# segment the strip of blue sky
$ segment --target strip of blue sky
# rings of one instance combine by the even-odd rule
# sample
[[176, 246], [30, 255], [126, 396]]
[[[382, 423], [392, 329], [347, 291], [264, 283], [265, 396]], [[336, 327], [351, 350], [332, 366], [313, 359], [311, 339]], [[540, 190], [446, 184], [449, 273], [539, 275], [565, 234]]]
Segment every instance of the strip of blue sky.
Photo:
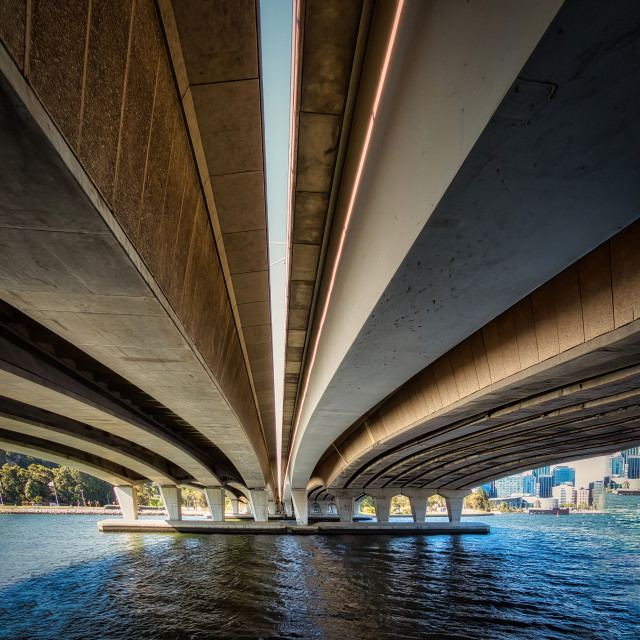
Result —
[[264, 115], [268, 222], [270, 246], [269, 250], [270, 274], [273, 352], [275, 384], [276, 420], [279, 448], [281, 440], [282, 402], [284, 374], [284, 344], [286, 264], [284, 260], [286, 252], [288, 194], [287, 189], [290, 98], [292, 9], [292, 0], [261, 0], [260, 6]]

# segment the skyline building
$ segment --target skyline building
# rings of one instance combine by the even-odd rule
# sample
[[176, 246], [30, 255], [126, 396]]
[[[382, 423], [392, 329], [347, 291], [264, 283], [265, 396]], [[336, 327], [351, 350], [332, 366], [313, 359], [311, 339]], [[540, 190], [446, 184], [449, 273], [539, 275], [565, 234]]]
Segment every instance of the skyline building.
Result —
[[545, 466], [547, 467], [543, 467], [536, 469], [533, 470], [532, 473], [537, 482], [540, 475], [546, 475], [550, 474], [550, 466]]
[[622, 454], [614, 454], [607, 459], [607, 475], [622, 475], [624, 472], [625, 459], [623, 458]]
[[552, 486], [558, 486], [563, 484], [570, 483], [573, 487], [575, 484], [575, 469], [564, 465], [554, 467], [552, 474]]
[[594, 481], [589, 484], [589, 488], [591, 496], [591, 504], [598, 506], [600, 506], [604, 496], [604, 481]]
[[532, 474], [525, 474], [522, 476], [523, 480], [523, 492], [526, 496], [526, 494], [534, 495], [535, 493], [536, 477]]
[[624, 463], [627, 464], [628, 462], [628, 457], [631, 456], [636, 456], [640, 455], [640, 447], [633, 447], [635, 448], [630, 448], [622, 451], [621, 454], [624, 460]]
[[576, 489], [572, 485], [568, 484], [560, 484], [552, 487], [552, 497], [558, 500], [559, 504], [576, 504]]
[[627, 470], [626, 477], [629, 479], [640, 479], [640, 455], [629, 455], [627, 458]]
[[540, 474], [538, 477], [538, 481], [535, 486], [535, 493], [536, 497], [543, 498], [551, 498], [552, 496], [553, 477], [549, 474]]

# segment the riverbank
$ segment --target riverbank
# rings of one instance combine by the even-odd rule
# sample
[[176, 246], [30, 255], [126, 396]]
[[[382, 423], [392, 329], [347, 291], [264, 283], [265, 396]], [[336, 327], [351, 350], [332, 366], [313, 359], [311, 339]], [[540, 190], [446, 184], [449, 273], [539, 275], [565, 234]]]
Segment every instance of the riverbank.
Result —
[[[52, 506], [42, 506], [38, 507], [30, 506], [0, 506], [0, 515], [5, 514], [10, 514], [14, 515], [18, 514], [57, 515], [121, 515], [121, 511], [119, 507], [78, 507]], [[142, 506], [139, 510], [139, 515], [167, 516], [167, 512], [163, 509], [145, 509]], [[205, 516], [209, 514], [206, 511], [183, 508], [182, 513], [188, 516]]]

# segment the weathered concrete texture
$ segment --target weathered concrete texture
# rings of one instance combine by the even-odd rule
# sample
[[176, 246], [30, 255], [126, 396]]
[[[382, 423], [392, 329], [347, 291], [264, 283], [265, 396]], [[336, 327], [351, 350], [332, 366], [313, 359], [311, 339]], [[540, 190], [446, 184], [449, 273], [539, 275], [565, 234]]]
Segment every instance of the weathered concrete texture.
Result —
[[0, 39], [6, 47], [17, 66], [22, 70], [24, 64], [27, 0], [0, 0]]
[[113, 1], [92, 3], [86, 57], [85, 75], [86, 79], [83, 91], [83, 105], [81, 113], [81, 126], [77, 147], [77, 154], [107, 202], [112, 205], [112, 199], [118, 150], [121, 113], [127, 63], [127, 56], [133, 4], [130, 0], [117, 0]]
[[31, 39], [27, 44], [28, 56], [25, 66], [25, 75], [70, 145], [75, 146], [78, 139], [83, 101], [83, 80], [85, 61], [85, 51], [88, 21], [89, 0], [70, 0], [66, 2], [50, 2], [46, 0], [34, 0], [31, 4]]
[[[518, 360], [500, 358], [498, 346], [521, 342], [510, 317], [503, 326], [490, 326], [493, 319], [638, 218], [638, 157], [630, 140], [640, 141], [636, 115], [640, 101], [638, 60], [640, 11], [634, 3], [602, 11], [600, 3], [550, 3], [500, 2], [490, 3], [406, 2], [403, 14], [345, 243], [292, 453], [292, 485], [304, 486], [318, 461], [314, 452], [328, 449], [349, 427], [406, 382], [485, 326], [482, 380], [448, 373], [449, 362], [440, 361], [432, 370], [438, 379], [437, 396], [446, 404], [470, 385], [481, 385], [521, 366]], [[365, 84], [372, 101], [376, 90], [366, 83], [366, 66], [351, 134], [327, 261], [335, 256], [363, 145], [371, 102], [365, 103]], [[606, 272], [581, 262], [579, 280], [584, 299], [583, 339], [600, 334], [612, 323], [605, 292], [597, 282]], [[548, 319], [537, 314], [535, 298], [529, 318], [545, 341], [527, 344], [530, 357], [547, 358], [559, 350], [558, 338], [543, 328]], [[569, 280], [566, 294], [560, 294], [564, 345], [580, 336], [580, 319], [576, 312], [573, 283]], [[363, 441], [379, 441], [379, 435], [360, 432]], [[601, 298], [587, 293], [592, 285], [602, 293]], [[606, 264], [606, 256], [592, 256], [600, 264]], [[325, 308], [323, 288], [317, 308]], [[370, 69], [377, 83], [380, 67]]]

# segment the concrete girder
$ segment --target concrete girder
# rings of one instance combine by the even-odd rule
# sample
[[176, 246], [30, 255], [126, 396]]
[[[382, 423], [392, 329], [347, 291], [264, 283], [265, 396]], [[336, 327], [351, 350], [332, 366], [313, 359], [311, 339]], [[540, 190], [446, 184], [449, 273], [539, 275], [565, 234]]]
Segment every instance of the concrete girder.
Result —
[[[132, 185], [128, 195], [145, 210], [131, 212], [123, 202], [123, 186], [118, 183], [105, 199], [96, 187], [95, 160], [81, 153], [82, 163], [60, 132], [60, 121], [53, 122], [49, 113], [62, 114], [43, 85], [37, 97], [1, 44], [0, 47], [0, 81], [3, 97], [0, 118], [0, 137], [6, 166], [13, 172], [4, 172], [0, 186], [3, 235], [3, 264], [0, 297], [69, 341], [173, 411], [231, 459], [245, 481], [259, 487], [271, 474], [255, 404], [240, 399], [250, 384], [243, 377], [244, 367], [222, 367], [218, 359], [225, 350], [211, 344], [212, 322], [219, 340], [226, 339], [233, 358], [242, 356], [224, 312], [197, 324], [193, 322], [213, 313], [213, 305], [203, 303], [206, 297], [196, 298], [195, 280], [212, 288], [219, 269], [212, 234], [207, 236], [206, 212], [196, 176], [187, 175], [180, 184], [194, 185], [185, 201], [184, 220], [204, 227], [198, 238], [208, 245], [190, 260], [190, 243], [160, 242], [154, 255], [137, 232], [148, 233], [150, 197], [163, 204], [155, 187], [164, 188], [165, 180], [148, 186], [145, 200], [133, 193], [143, 183]], [[131, 108], [124, 108], [124, 128], [134, 132], [115, 149], [122, 155], [148, 146], [135, 144], [135, 131], [130, 129]], [[153, 118], [150, 135], [154, 148], [159, 145], [179, 156], [181, 144], [172, 145]], [[212, 269], [187, 269], [187, 265], [206, 256], [213, 258]], [[133, 26], [138, 30], [141, 20], [157, 20], [156, 11], [148, 12], [141, 6]], [[172, 83], [170, 72], [163, 65], [162, 82]], [[175, 273], [185, 274], [184, 286], [176, 286]], [[96, 122], [86, 121], [83, 130], [88, 137]], [[189, 315], [183, 305], [182, 290], [188, 291]], [[151, 234], [160, 238], [167, 229], [155, 227]], [[120, 183], [131, 177], [124, 169], [120, 173]], [[166, 265], [175, 253], [180, 264]], [[229, 380], [230, 372], [238, 372], [237, 380]], [[202, 272], [212, 274], [210, 279], [202, 279]], [[163, 246], [170, 247], [170, 256], [164, 254]], [[148, 171], [154, 178], [162, 172]], [[98, 154], [101, 143], [92, 146]], [[74, 20], [73, 11], [64, 18]], [[69, 52], [60, 50], [63, 59]]]
[[[559, 5], [500, 5], [500, 17], [469, 3], [408, 3], [398, 31], [398, 56], [394, 50], [352, 218], [314, 366], [293, 449], [291, 482], [300, 485], [312, 474], [315, 462], [346, 429], [399, 386], [563, 268], [636, 219], [637, 185], [635, 163], [628, 147], [614, 132], [634, 121], [638, 101], [634, 50], [619, 50], [614, 59], [604, 55], [586, 69], [582, 63], [584, 53], [601, 45], [603, 19], [622, 42], [637, 28], [638, 9], [629, 5], [625, 15], [614, 9], [588, 16], [579, 5], [567, 2], [553, 18]], [[483, 40], [502, 20], [518, 22], [531, 10], [541, 19], [523, 28], [533, 39], [523, 38], [510, 53], [509, 65], [515, 63], [520, 45], [520, 62], [507, 73], [505, 66], [495, 65], [491, 83], [481, 70], [477, 79], [462, 64], [451, 76], [426, 84], [420, 54], [399, 70], [405, 55], [417, 47], [437, 49], [439, 36], [414, 38], [407, 30], [439, 29], [456, 51], [449, 62], [473, 57], [467, 47], [479, 47], [480, 59], [492, 51], [503, 57], [504, 36]], [[452, 171], [433, 198], [422, 200], [431, 188], [422, 178], [427, 164], [443, 159], [429, 146], [437, 139], [460, 130], [460, 119], [447, 133], [445, 123], [478, 98], [483, 102], [504, 81], [481, 125], [479, 109], [471, 109], [477, 128], [471, 153], [459, 154], [459, 136], [446, 152], [456, 155]], [[434, 113], [420, 103], [420, 92], [431, 101], [450, 79], [455, 87], [455, 100], [474, 85], [475, 99], [425, 123], [416, 114]], [[527, 62], [513, 91], [507, 90], [552, 18], [560, 27], [571, 28], [576, 37], [566, 40], [553, 37], [557, 30], [550, 28]], [[465, 28], [445, 29], [447, 11], [461, 11], [459, 26], [471, 17], [467, 10], [484, 12], [473, 21], [474, 34], [464, 34]], [[545, 138], [572, 151], [560, 168], [541, 141]], [[605, 116], [621, 101], [630, 106], [614, 123]], [[599, 272], [597, 255], [584, 264], [584, 281], [594, 283], [585, 274]], [[429, 20], [406, 18], [414, 11], [430, 11]], [[427, 140], [421, 137], [430, 126], [445, 127]], [[607, 219], [611, 201], [616, 201], [616, 224]], [[396, 209], [407, 213], [395, 220], [384, 213]], [[541, 108], [525, 115], [527, 99]], [[349, 157], [341, 182], [349, 185]], [[596, 119], [604, 123], [598, 133], [589, 123]], [[546, 343], [541, 346], [540, 362], [548, 357]], [[595, 167], [589, 175], [578, 173], [583, 166]], [[564, 140], [546, 134], [562, 129]], [[542, 77], [554, 86], [528, 81]], [[417, 77], [412, 88], [406, 83], [413, 72]], [[514, 119], [532, 126], [512, 127]], [[446, 171], [429, 174], [441, 181]], [[396, 106], [385, 117], [385, 104]], [[453, 42], [452, 32], [467, 42]], [[492, 365], [489, 379], [500, 374]], [[356, 145], [357, 136], [352, 134], [349, 145]], [[599, 148], [595, 156], [584, 149]], [[531, 210], [532, 192], [538, 195]], [[604, 148], [596, 140], [609, 140]]]
[[471, 492], [468, 490], [445, 490], [439, 489], [438, 494], [445, 498], [449, 522], [460, 522], [463, 507], [464, 497]]
[[0, 410], [0, 429], [11, 431], [46, 441], [53, 442], [92, 454], [128, 468], [151, 481], [160, 484], [166, 484], [178, 481], [170, 472], [167, 461], [161, 459], [157, 455], [154, 460], [131, 447], [125, 449], [122, 442], [115, 443], [113, 438], [105, 437], [102, 430], [93, 429], [85, 425], [61, 418], [57, 420], [50, 415], [47, 422], [31, 420], [25, 417], [18, 417]]
[[68, 466], [103, 480], [113, 485], [123, 485], [143, 482], [146, 478], [141, 478], [135, 473], [108, 461], [82, 451], [73, 449], [54, 443], [30, 437], [26, 440], [22, 440], [20, 434], [6, 431], [0, 429], [0, 445], [5, 449], [49, 461], [64, 466]]
[[143, 446], [162, 455], [189, 473], [199, 482], [206, 485], [220, 482], [215, 473], [200, 460], [198, 455], [183, 444], [175, 440], [155, 427], [134, 419], [123, 412], [116, 412], [115, 408], [101, 403], [99, 398], [82, 394], [82, 389], [73, 391], [51, 380], [47, 380], [1, 360], [0, 365], [0, 385], [5, 395], [19, 402], [32, 405], [44, 410], [76, 419], [87, 424]]

